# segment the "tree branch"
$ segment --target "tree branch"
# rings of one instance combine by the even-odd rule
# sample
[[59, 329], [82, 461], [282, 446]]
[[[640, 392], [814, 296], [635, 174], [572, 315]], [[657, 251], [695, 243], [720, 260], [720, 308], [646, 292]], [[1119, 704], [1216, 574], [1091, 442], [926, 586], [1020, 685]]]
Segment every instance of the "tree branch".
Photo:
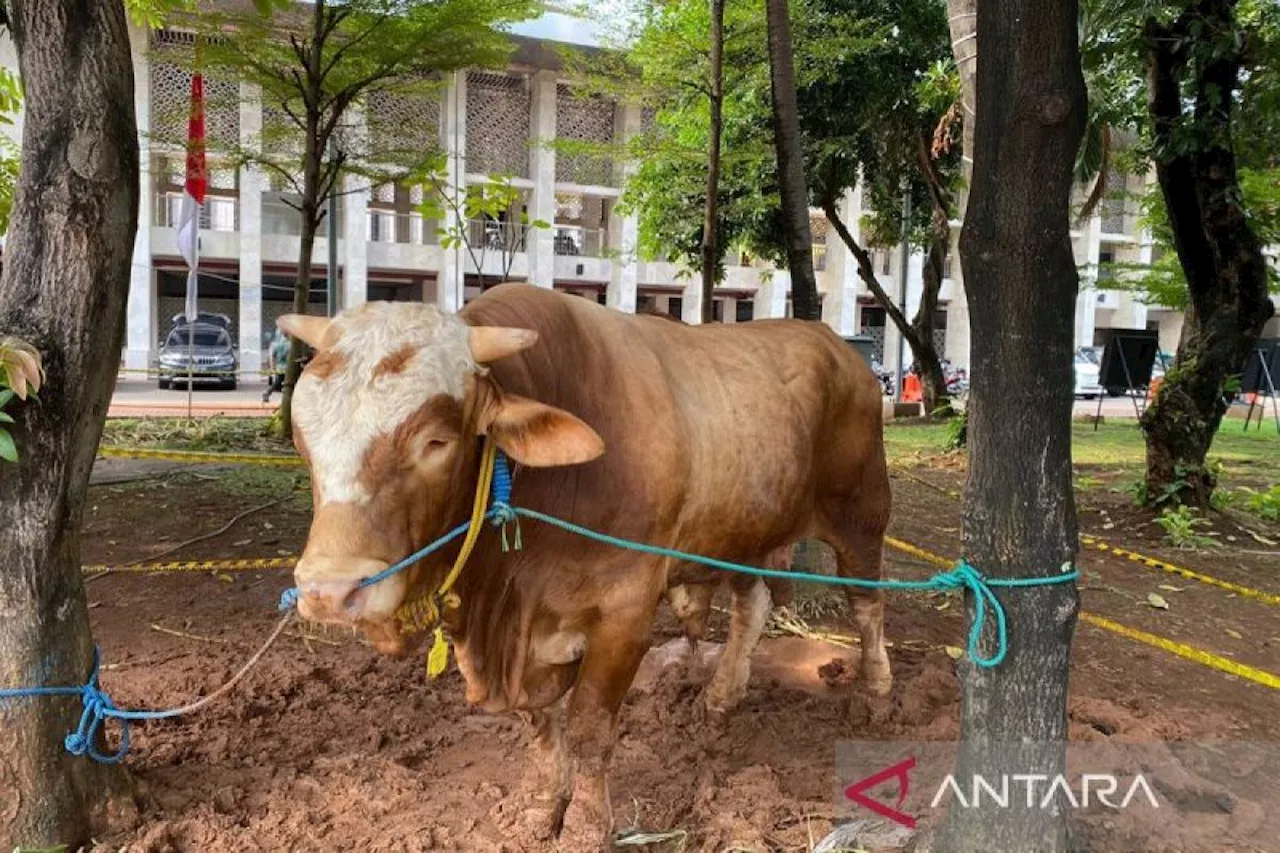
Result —
[[840, 216], [833, 200], [829, 198], [822, 198], [821, 208], [832, 227], [856, 259], [860, 277], [913, 350], [920, 348], [921, 342], [907, 318], [884, 290], [877, 279], [870, 254], [854, 239]]
[[1111, 130], [1109, 125], [1103, 125], [1101, 132], [1101, 161], [1097, 178], [1093, 187], [1077, 215], [1076, 222], [1078, 228], [1089, 220], [1101, 202], [1106, 190], [1110, 168], [1111, 148]]

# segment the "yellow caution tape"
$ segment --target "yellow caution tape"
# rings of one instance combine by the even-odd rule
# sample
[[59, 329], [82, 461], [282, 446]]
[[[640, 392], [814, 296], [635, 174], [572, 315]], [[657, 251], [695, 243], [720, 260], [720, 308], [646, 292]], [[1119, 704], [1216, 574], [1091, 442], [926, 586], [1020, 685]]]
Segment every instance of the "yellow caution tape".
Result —
[[292, 568], [297, 562], [297, 555], [266, 558], [233, 559], [144, 563], [120, 566], [111, 566], [102, 564], [86, 565], [82, 567], [82, 573], [93, 574], [109, 571], [116, 573], [121, 572], [138, 573], [175, 572], [242, 571], [266, 570]]
[[[1129, 550], [1111, 545], [1091, 535], [1080, 534], [1081, 543], [1098, 551], [1121, 557], [1150, 568], [1154, 568], [1227, 591], [1271, 605], [1280, 605], [1280, 595], [1223, 580], [1210, 575], [1185, 568]], [[897, 468], [906, 478], [958, 500], [962, 497], [959, 492], [945, 488], [914, 475], [902, 468]]]
[[304, 465], [301, 457], [293, 455], [276, 455], [245, 453], [202, 452], [106, 446], [99, 448], [98, 455], [104, 457], [138, 459], [151, 459], [197, 463], [212, 463], [256, 465], [270, 467], [288, 467]]
[[1214, 586], [1242, 596], [1258, 600], [1270, 605], [1280, 605], [1280, 595], [1222, 580], [1209, 575], [1174, 565], [1170, 563], [1109, 544], [1089, 535], [1080, 535], [1082, 543], [1099, 551], [1122, 557], [1145, 566], [1157, 569], [1208, 585]]
[[[1109, 619], [1085, 612], [1080, 612], [1080, 619], [1087, 623], [1135, 641], [1155, 647], [1190, 661], [1275, 689], [1280, 689], [1280, 677], [1270, 672], [1246, 665], [1215, 654], [1144, 631], [1131, 628]], [[885, 542], [891, 547], [941, 566], [951, 566], [955, 562], [896, 538], [886, 537]]]
[[1082, 621], [1206, 666], [1275, 689], [1280, 689], [1280, 677], [1272, 673], [1234, 661], [1224, 657], [1144, 631], [1128, 627], [1105, 618], [1088, 613], [1080, 613]]

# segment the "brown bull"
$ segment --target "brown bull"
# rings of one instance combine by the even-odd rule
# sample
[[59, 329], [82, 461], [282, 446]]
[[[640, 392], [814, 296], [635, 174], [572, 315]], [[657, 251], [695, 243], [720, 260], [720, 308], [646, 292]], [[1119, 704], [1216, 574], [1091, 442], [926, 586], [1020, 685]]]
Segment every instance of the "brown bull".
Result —
[[[883, 451], [880, 386], [855, 351], [823, 325], [784, 320], [696, 327], [619, 313], [583, 300], [524, 285], [505, 285], [482, 294], [455, 317], [418, 303], [370, 303], [328, 319], [281, 317], [280, 326], [315, 347], [318, 353], [299, 382], [294, 400], [295, 442], [312, 470], [315, 517], [296, 575], [303, 617], [358, 626], [382, 652], [403, 653], [407, 646], [394, 613], [402, 604], [438, 588], [458, 548], [447, 549], [378, 584], [359, 588], [359, 582], [468, 519], [485, 435], [518, 465], [512, 502], [624, 538], [744, 563], [761, 559], [806, 536], [820, 538], [834, 547], [841, 575], [878, 580], [891, 494]], [[535, 711], [549, 772], [547, 828], [571, 848], [596, 847], [613, 826], [606, 777], [619, 708], [646, 649], [656, 609], [665, 592], [683, 586], [697, 613], [700, 589], [724, 576], [700, 566], [611, 548], [526, 519], [521, 550], [504, 553], [498, 536], [487, 528], [455, 587], [462, 603], [445, 617], [470, 700], [491, 711]], [[708, 704], [727, 708], [746, 688], [746, 660], [769, 611], [769, 588], [755, 579], [734, 577], [730, 640], [708, 693]], [[878, 592], [856, 591], [849, 596], [863, 651], [861, 672], [867, 689], [882, 694], [892, 682], [882, 634], [883, 602]]]

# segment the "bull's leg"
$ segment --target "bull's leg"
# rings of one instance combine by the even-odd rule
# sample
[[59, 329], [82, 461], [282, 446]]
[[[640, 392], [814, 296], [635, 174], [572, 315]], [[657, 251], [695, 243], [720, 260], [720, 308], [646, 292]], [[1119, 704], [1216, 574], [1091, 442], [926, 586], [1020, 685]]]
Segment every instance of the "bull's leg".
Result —
[[[827, 535], [822, 537], [836, 552], [838, 574], [843, 577], [878, 580], [883, 577], [883, 542], [887, 508], [873, 508], [840, 506], [841, 516], [836, 522], [829, 519]], [[884, 599], [883, 590], [847, 587], [846, 595], [860, 639], [861, 651], [861, 678], [868, 693], [879, 696], [887, 695], [892, 686], [892, 675], [883, 635]]]
[[750, 658], [762, 634], [771, 606], [770, 592], [764, 581], [755, 577], [735, 575], [730, 584], [732, 596], [730, 623], [726, 643], [705, 697], [706, 707], [712, 714], [722, 714], [730, 710], [745, 696], [750, 673]]
[[560, 839], [561, 849], [575, 853], [612, 849], [613, 820], [607, 778], [608, 766], [615, 741], [618, 712], [647, 648], [657, 599], [656, 593], [645, 606], [622, 613], [607, 613], [588, 635], [587, 647], [569, 703], [567, 727], [567, 742], [570, 765], [573, 775], [571, 800], [565, 815]]
[[536, 733], [535, 743], [538, 753], [537, 759], [538, 774], [536, 804], [532, 818], [536, 824], [535, 831], [542, 841], [558, 835], [571, 795], [571, 770], [565, 742], [565, 700], [561, 699], [549, 707], [534, 711], [532, 715]]

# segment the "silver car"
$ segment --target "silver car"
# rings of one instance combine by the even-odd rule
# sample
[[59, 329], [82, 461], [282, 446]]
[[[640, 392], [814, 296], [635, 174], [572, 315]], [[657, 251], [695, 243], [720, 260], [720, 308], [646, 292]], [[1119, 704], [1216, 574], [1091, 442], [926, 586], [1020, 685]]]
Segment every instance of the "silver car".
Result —
[[227, 389], [236, 389], [238, 360], [230, 333], [230, 319], [222, 316], [199, 314], [194, 325], [181, 316], [174, 318], [174, 325], [160, 350], [158, 388], [168, 389], [176, 382], [185, 385], [189, 375], [194, 383], [212, 384]]

